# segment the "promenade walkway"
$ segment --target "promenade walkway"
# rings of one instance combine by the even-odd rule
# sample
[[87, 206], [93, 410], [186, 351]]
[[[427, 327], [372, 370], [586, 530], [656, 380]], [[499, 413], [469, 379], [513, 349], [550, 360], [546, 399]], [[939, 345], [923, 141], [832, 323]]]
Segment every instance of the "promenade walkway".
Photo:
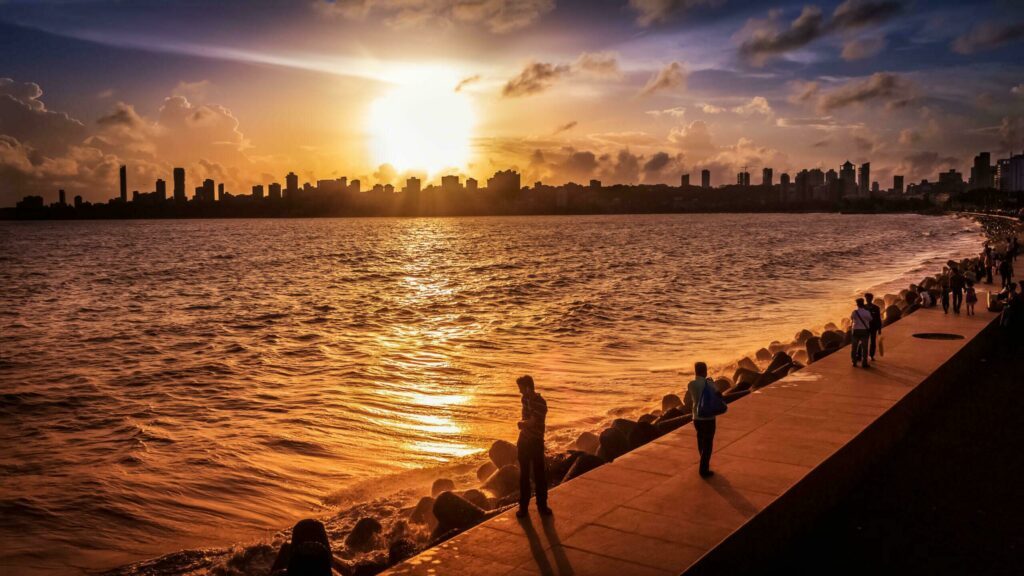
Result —
[[[707, 480], [698, 477], [695, 432], [689, 424], [600, 468], [555, 488], [549, 496], [555, 517], [541, 519], [533, 509], [528, 520], [517, 520], [512, 509], [389, 570], [386, 574], [435, 576], [526, 574], [596, 576], [696, 574], [722, 570], [749, 569], [754, 561], [830, 506], [851, 486], [874, 458], [903, 434], [913, 416], [947, 385], [954, 371], [981, 352], [996, 315], [980, 309], [975, 317], [942, 313], [941, 308], [917, 311], [885, 329], [885, 355], [868, 369], [852, 368], [847, 348], [731, 404], [729, 412], [719, 419], [712, 467], [717, 475]], [[913, 335], [929, 333], [954, 334], [959, 339], [921, 339]]]

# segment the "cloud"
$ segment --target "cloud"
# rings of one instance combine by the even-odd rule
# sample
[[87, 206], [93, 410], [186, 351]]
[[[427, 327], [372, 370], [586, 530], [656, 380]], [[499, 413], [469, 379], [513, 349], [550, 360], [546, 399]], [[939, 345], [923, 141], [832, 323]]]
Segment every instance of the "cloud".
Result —
[[0, 131], [35, 149], [45, 151], [82, 143], [87, 134], [86, 127], [79, 121], [62, 112], [58, 112], [47, 109], [41, 98], [43, 92], [40, 86], [33, 82], [18, 83], [9, 78], [0, 78]]
[[628, 6], [636, 13], [636, 23], [641, 26], [646, 27], [656, 23], [662, 23], [670, 21], [677, 17], [682, 15], [691, 10], [703, 6], [715, 7], [722, 4], [726, 0], [629, 0]]
[[649, 96], [659, 91], [671, 89], [678, 87], [685, 87], [688, 72], [684, 64], [677, 61], [673, 61], [661, 69], [651, 77], [640, 92], [641, 96]]
[[1000, 146], [1006, 150], [1018, 150], [1024, 147], [1024, 116], [1006, 116], [1002, 118], [999, 128]]
[[502, 92], [504, 97], [519, 97], [541, 93], [549, 88], [558, 81], [574, 74], [583, 74], [600, 78], [617, 78], [621, 76], [616, 53], [610, 52], [604, 52], [592, 53], [584, 52], [571, 64], [558, 64], [542, 62], [528, 62], [517, 76], [509, 80], [505, 85]]
[[627, 149], [622, 149], [614, 156], [606, 154], [600, 157], [601, 167], [598, 174], [601, 179], [605, 181], [615, 183], [632, 184], [638, 182], [640, 178], [640, 164], [641, 158], [631, 152]]
[[352, 20], [363, 20], [375, 15], [381, 16], [385, 25], [397, 29], [405, 29], [432, 26], [448, 26], [458, 23], [483, 25], [493, 33], [506, 33], [526, 27], [554, 9], [556, 0], [314, 0], [312, 7], [315, 13], [328, 18], [342, 18]]
[[644, 113], [656, 117], [660, 117], [683, 118], [685, 115], [686, 109], [682, 107], [675, 107], [661, 110], [649, 110]]
[[767, 19], [750, 19], [738, 35], [743, 38], [739, 51], [741, 57], [753, 66], [762, 66], [768, 59], [806, 46], [818, 39], [831, 34], [879, 24], [902, 12], [903, 3], [889, 0], [876, 1], [868, 0], [847, 0], [835, 8], [830, 19], [826, 19], [821, 9], [812, 5], [804, 6], [800, 14], [786, 27], [781, 21], [782, 11], [777, 9], [770, 10]]
[[958, 158], [948, 156], [942, 157], [939, 153], [932, 151], [922, 151], [905, 156], [896, 168], [896, 173], [906, 175], [908, 182], [926, 179], [935, 180], [939, 172], [946, 168], [959, 166], [960, 162]]
[[1011, 87], [1010, 92], [1015, 95], [1024, 97], [1024, 82], [1015, 86]]
[[920, 133], [916, 130], [910, 128], [901, 130], [898, 137], [898, 141], [901, 145], [910, 146], [916, 144], [921, 141], [922, 137]]
[[721, 114], [726, 111], [725, 108], [706, 103], [700, 105], [701, 111], [706, 114], [713, 115]]
[[1014, 22], [987, 22], [976, 25], [971, 30], [955, 39], [951, 45], [952, 50], [961, 54], [970, 54], [983, 51], [991, 50], [1009, 43], [1019, 41], [1024, 37], [1024, 20]]
[[713, 153], [716, 149], [708, 126], [704, 121], [696, 120], [685, 126], [673, 128], [668, 135], [668, 140], [692, 157], [697, 158], [703, 158]]
[[194, 82], [180, 81], [172, 91], [171, 96], [181, 96], [193, 102], [201, 102], [205, 101], [208, 95], [212, 83], [208, 80], [202, 80]]
[[623, 132], [609, 132], [589, 135], [590, 139], [603, 144], [611, 144], [621, 146], [650, 146], [657, 145], [660, 141], [652, 135], [642, 131], [627, 131]]
[[571, 71], [570, 66], [539, 62], [529, 62], [518, 75], [507, 82], [502, 91], [503, 97], [521, 97], [536, 94], [544, 91], [558, 80], [568, 75]]
[[792, 84], [794, 90], [792, 94], [788, 99], [791, 103], [803, 103], [818, 97], [820, 93], [821, 89], [820, 83], [815, 81], [797, 81]]
[[108, 99], [114, 96], [114, 89], [105, 89], [96, 94], [96, 99]]
[[732, 112], [745, 116], [762, 115], [769, 116], [773, 115], [773, 110], [766, 99], [761, 96], [755, 96], [748, 102], [742, 105], [732, 108]]
[[477, 82], [481, 81], [481, 75], [475, 74], [464, 78], [458, 82], [454, 89], [455, 92], [459, 92], [466, 87]]
[[553, 136], [570, 130], [578, 125], [577, 121], [573, 120], [557, 127], [553, 133]]
[[597, 76], [608, 77], [617, 77], [621, 76], [621, 72], [618, 60], [618, 55], [614, 52], [604, 51], [606, 52], [583, 52], [577, 59], [573, 65], [574, 70], [579, 71]]
[[874, 56], [881, 52], [886, 46], [886, 41], [883, 35], [870, 37], [855, 38], [845, 42], [840, 56], [845, 60], [850, 61], [863, 60]]
[[885, 102], [887, 107], [891, 108], [904, 106], [909, 102], [910, 98], [911, 87], [907, 81], [895, 74], [882, 72], [873, 74], [865, 79], [853, 80], [842, 86], [820, 95], [818, 99], [818, 109], [822, 112], [826, 113], [853, 105], [877, 100]]

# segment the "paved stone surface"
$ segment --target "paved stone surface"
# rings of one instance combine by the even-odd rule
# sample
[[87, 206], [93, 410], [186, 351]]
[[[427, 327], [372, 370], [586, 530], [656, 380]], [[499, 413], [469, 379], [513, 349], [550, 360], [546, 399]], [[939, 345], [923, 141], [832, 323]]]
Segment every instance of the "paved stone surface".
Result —
[[[530, 574], [591, 576], [683, 574], [725, 541], [746, 530], [759, 530], [750, 523], [777, 499], [795, 489], [828, 490], [811, 480], [809, 475], [860, 435], [877, 427], [878, 419], [900, 404], [920, 384], [955, 355], [996, 317], [985, 310], [972, 317], [942, 313], [941, 308], [918, 311], [884, 330], [885, 354], [868, 369], [852, 368], [847, 347], [786, 378], [731, 404], [728, 413], [719, 419], [712, 467], [717, 475], [707, 480], [698, 477], [695, 433], [690, 424], [581, 477], [553, 489], [550, 498], [555, 517], [542, 519], [532, 510], [529, 519], [518, 520], [512, 509], [386, 572], [393, 575]], [[923, 331], [962, 334], [963, 340], [921, 340], [912, 336]]]

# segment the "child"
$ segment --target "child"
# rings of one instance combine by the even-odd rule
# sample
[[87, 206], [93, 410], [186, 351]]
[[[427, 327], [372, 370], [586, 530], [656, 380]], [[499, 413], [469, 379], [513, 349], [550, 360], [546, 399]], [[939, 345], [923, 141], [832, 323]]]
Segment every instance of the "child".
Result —
[[973, 281], [968, 280], [965, 300], [967, 312], [967, 315], [971, 316], [974, 315], [974, 308], [977, 301], [977, 297]]

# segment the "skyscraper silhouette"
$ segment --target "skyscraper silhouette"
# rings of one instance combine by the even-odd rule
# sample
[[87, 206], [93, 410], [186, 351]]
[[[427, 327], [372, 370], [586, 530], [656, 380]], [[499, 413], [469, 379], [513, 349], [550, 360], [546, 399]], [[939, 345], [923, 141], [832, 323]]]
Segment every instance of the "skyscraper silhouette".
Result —
[[859, 172], [858, 187], [860, 196], [865, 197], [869, 196], [870, 192], [870, 162], [865, 162], [860, 165]]
[[120, 199], [122, 203], [127, 203], [128, 198], [127, 195], [127, 178], [126, 165], [121, 165], [119, 173], [120, 179]]
[[285, 197], [293, 198], [297, 195], [298, 189], [298, 179], [297, 175], [290, 171], [286, 176]]
[[185, 189], [185, 169], [180, 167], [175, 167], [173, 170], [173, 194], [175, 202], [186, 202], [187, 200]]
[[156, 179], [155, 190], [157, 198], [160, 202], [166, 201], [167, 197], [166, 190], [166, 182], [162, 179]]
[[711, 188], [711, 180], [710, 171], [707, 169], [703, 169], [701, 172], [701, 187], [706, 189]]

